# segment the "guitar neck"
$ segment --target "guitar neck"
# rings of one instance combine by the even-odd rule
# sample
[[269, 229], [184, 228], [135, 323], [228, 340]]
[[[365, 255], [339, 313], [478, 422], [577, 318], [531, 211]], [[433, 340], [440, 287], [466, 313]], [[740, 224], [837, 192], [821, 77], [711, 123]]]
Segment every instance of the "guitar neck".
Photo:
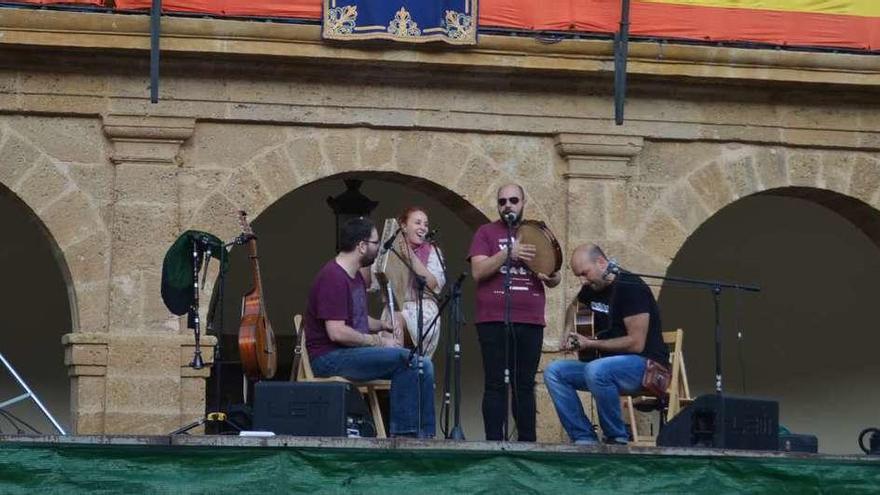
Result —
[[262, 294], [262, 281], [256, 242], [256, 238], [252, 238], [248, 243], [248, 250], [249, 256], [252, 266], [254, 290], [261, 294]]

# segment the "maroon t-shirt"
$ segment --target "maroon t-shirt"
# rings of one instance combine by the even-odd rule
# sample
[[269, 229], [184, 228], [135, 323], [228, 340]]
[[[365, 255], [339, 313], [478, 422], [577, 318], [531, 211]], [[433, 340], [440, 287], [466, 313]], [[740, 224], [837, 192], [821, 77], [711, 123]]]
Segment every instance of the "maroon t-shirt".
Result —
[[369, 333], [367, 306], [367, 296], [365, 282], [359, 271], [353, 278], [333, 259], [324, 265], [315, 278], [309, 293], [305, 321], [306, 346], [311, 360], [317, 359], [327, 353], [344, 347], [330, 340], [326, 327], [326, 320], [344, 320], [347, 325], [362, 333]]
[[[520, 261], [513, 261], [511, 265], [511, 322], [545, 325], [545, 293], [543, 284], [531, 270]], [[476, 293], [476, 323], [504, 321], [505, 298], [504, 293], [504, 264], [501, 269], [491, 277], [478, 283]], [[478, 229], [473, 238], [468, 255], [469, 259], [477, 255], [492, 256], [507, 247], [507, 226], [499, 220], [482, 226]], [[513, 237], [516, 243], [516, 234], [514, 230]]]

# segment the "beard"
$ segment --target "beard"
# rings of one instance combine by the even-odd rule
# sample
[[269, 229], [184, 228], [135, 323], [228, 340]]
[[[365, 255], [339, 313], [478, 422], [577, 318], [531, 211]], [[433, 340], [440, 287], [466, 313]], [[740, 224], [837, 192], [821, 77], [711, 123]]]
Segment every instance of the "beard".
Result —
[[361, 259], [361, 267], [367, 267], [373, 264], [378, 255], [378, 251], [371, 253], [366, 253]]
[[[502, 222], [506, 222], [506, 220], [505, 215], [509, 213], [513, 212], [513, 210], [507, 209], [500, 211], [500, 218]], [[518, 213], [513, 213], [515, 214], [515, 218], [513, 223], [516, 224], [520, 223], [522, 219], [523, 212], [522, 210]]]

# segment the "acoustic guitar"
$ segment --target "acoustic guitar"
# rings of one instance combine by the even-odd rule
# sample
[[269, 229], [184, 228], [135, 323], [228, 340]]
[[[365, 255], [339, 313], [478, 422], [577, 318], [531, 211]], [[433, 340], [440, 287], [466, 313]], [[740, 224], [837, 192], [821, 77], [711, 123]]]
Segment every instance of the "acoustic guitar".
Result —
[[[565, 348], [555, 351], [548, 352], [568, 354], [573, 353], [571, 349], [574, 339], [574, 334], [578, 334], [586, 337], [595, 338], [595, 323], [594, 316], [589, 306], [584, 305], [579, 302], [575, 301], [569, 307], [566, 312], [565, 319], [567, 328], [571, 328]], [[597, 350], [593, 349], [577, 351], [579, 361], [587, 362], [600, 357]]]
[[247, 239], [247, 246], [253, 274], [253, 289], [243, 297], [242, 306], [242, 314], [238, 338], [240, 358], [244, 373], [251, 380], [269, 379], [275, 375], [277, 363], [276, 341], [266, 312], [259, 263], [256, 238], [248, 222], [244, 211], [239, 211], [239, 219], [241, 226], [243, 238]]
[[[577, 302], [577, 307], [574, 319], [574, 325], [575, 333], [592, 338], [596, 338], [595, 320], [594, 315], [589, 306]], [[598, 358], [599, 356], [598, 350], [594, 349], [586, 349], [577, 352], [579, 361], [588, 362]]]

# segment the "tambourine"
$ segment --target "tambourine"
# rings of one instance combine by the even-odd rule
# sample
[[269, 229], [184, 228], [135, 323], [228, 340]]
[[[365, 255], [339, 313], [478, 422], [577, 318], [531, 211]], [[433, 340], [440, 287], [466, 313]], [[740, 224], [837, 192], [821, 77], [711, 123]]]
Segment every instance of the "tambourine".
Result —
[[524, 262], [533, 272], [543, 274], [548, 276], [560, 270], [562, 266], [562, 251], [559, 242], [544, 222], [532, 220], [523, 220], [518, 229], [516, 242], [535, 245], [536, 251], [535, 255], [532, 260]]

